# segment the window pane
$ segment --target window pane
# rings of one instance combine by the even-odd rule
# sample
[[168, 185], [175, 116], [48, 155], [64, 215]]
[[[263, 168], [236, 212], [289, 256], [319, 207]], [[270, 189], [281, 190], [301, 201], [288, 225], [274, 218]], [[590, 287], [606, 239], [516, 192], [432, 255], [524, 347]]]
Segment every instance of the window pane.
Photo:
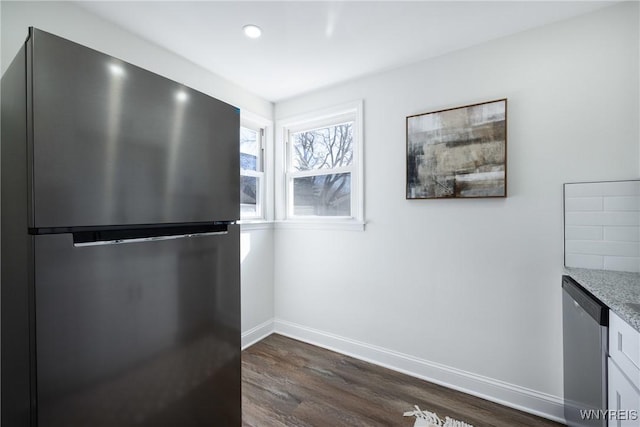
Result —
[[293, 143], [292, 164], [294, 170], [302, 171], [307, 170], [328, 169], [347, 166], [351, 165], [353, 158], [353, 127], [354, 121], [317, 129], [294, 133], [291, 135]]
[[259, 171], [259, 132], [252, 129], [241, 127], [240, 130], [240, 165], [241, 169], [248, 170]]
[[350, 182], [351, 178], [350, 173], [335, 174], [295, 178], [293, 180], [293, 207], [294, 215], [341, 216], [351, 216], [351, 195]]
[[257, 177], [244, 176], [240, 175], [240, 192], [241, 214], [257, 214], [257, 207], [258, 197], [257, 199], [259, 184]]

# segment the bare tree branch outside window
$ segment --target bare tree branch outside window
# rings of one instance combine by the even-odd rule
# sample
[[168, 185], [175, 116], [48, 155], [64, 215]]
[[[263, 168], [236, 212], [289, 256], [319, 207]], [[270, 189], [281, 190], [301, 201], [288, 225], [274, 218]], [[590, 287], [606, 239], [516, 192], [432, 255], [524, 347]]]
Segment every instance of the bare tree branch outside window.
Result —
[[350, 216], [350, 193], [351, 173], [331, 173], [330, 169], [336, 169], [351, 166], [353, 159], [353, 122], [339, 124], [292, 134], [293, 152], [293, 168], [298, 171], [327, 170], [327, 174], [313, 176], [294, 178], [294, 209], [295, 214], [342, 216]]

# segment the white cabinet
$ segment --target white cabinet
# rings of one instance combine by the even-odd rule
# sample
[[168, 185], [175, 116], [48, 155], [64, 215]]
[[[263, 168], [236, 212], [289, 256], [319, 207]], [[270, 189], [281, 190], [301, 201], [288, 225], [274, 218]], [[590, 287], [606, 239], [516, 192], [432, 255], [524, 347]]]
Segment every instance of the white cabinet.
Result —
[[610, 356], [620, 368], [623, 373], [627, 375], [636, 388], [640, 389], [640, 333], [610, 310], [609, 323], [609, 352]]
[[610, 356], [608, 360], [608, 412], [609, 427], [640, 427], [640, 333], [620, 318], [610, 310], [609, 323], [609, 352]]
[[608, 385], [609, 427], [638, 427], [640, 423], [638, 408], [640, 407], [640, 392], [636, 389], [613, 361], [609, 357], [608, 364]]

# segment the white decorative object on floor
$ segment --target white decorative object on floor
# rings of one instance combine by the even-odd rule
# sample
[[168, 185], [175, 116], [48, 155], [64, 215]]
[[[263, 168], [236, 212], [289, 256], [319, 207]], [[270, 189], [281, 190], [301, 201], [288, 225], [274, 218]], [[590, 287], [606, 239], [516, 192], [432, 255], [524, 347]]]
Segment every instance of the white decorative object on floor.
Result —
[[402, 416], [415, 416], [416, 420], [413, 427], [442, 427], [443, 423], [441, 419], [434, 413], [426, 411], [423, 411], [416, 405], [413, 407], [417, 408], [413, 411], [405, 412]]
[[452, 419], [448, 417], [445, 417], [445, 422], [443, 426], [444, 427], [473, 427], [473, 426], [469, 424], [462, 421]]
[[415, 406], [416, 410], [405, 412], [402, 416], [415, 416], [416, 420], [413, 427], [473, 427], [473, 426], [464, 422], [456, 420], [446, 417], [444, 422], [434, 413], [420, 409], [416, 404]]

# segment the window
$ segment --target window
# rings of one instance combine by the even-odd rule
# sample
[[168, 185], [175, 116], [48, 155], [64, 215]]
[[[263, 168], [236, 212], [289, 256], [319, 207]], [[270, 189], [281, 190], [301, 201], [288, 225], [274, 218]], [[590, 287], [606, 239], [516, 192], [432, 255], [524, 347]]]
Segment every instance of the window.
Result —
[[241, 219], [260, 219], [264, 218], [264, 128], [244, 121], [240, 129], [240, 187]]
[[362, 189], [361, 164], [362, 142], [362, 103], [358, 102], [288, 121], [282, 125], [284, 139], [286, 143], [284, 188], [285, 194], [284, 219], [290, 220], [315, 221], [362, 221]]
[[353, 130], [354, 120], [342, 123], [332, 124], [320, 128], [304, 130], [290, 133], [291, 161], [291, 167], [289, 175], [290, 197], [290, 205], [289, 215], [294, 216], [328, 216], [351, 217], [351, 177], [353, 170]]

